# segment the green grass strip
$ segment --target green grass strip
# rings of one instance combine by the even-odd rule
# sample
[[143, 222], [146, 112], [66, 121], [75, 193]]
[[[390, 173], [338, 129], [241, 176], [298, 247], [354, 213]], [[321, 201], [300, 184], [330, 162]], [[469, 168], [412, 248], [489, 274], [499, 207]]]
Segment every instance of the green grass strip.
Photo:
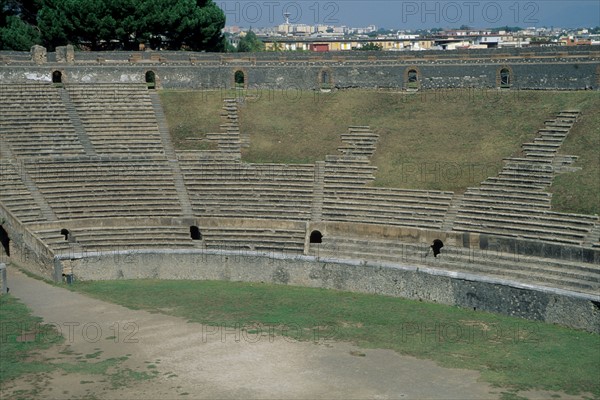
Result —
[[553, 325], [458, 308], [390, 297], [337, 291], [274, 285], [207, 281], [192, 281], [126, 280], [106, 282], [79, 282], [72, 287], [78, 291], [135, 309], [141, 309], [178, 316], [191, 321], [216, 326], [237, 326], [249, 335], [274, 332], [302, 340], [332, 340], [349, 341], [366, 348], [392, 349], [402, 354], [433, 360], [446, 367], [463, 368], [480, 371], [484, 380], [494, 385], [515, 390], [535, 389], [565, 392], [571, 394], [591, 392], [595, 397], [600, 397], [600, 336]]

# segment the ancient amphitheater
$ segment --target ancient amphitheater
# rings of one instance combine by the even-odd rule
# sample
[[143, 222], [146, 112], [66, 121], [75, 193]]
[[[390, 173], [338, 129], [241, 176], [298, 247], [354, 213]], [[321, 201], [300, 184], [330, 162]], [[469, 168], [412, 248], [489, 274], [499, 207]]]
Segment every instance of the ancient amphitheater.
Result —
[[[377, 147], [377, 128], [366, 126], [339, 127], [343, 146], [321, 161], [309, 164], [253, 164], [241, 160], [241, 149], [249, 144], [249, 136], [239, 133], [238, 110], [240, 98], [224, 99], [221, 130], [208, 136], [218, 149], [203, 151], [175, 151], [158, 94], [147, 83], [161, 87], [217, 87], [230, 84], [236, 71], [244, 71], [246, 87], [259, 87], [286, 75], [316, 91], [322, 83], [341, 87], [372, 86], [370, 68], [393, 71], [382, 75], [381, 87], [426, 90], [429, 85], [503, 87], [507, 90], [545, 85], [553, 89], [598, 89], [600, 51], [496, 55], [486, 52], [459, 55], [449, 60], [431, 53], [417, 59], [362, 59], [308, 58], [282, 59], [271, 55], [237, 60], [202, 54], [86, 54], [77, 59], [70, 48], [47, 54], [38, 48], [30, 53], [2, 53], [0, 69], [0, 220], [3, 234], [10, 238], [10, 259], [39, 275], [59, 280], [66, 276], [75, 280], [136, 278], [205, 279], [256, 281], [370, 292], [469, 307], [600, 332], [600, 222], [597, 215], [578, 215], [552, 211], [549, 188], [555, 175], [570, 166], [572, 159], [556, 154], [580, 116], [578, 110], [556, 110], [555, 117], [544, 121], [535, 140], [522, 146], [522, 156], [506, 159], [503, 170], [462, 194], [441, 191], [370, 187], [375, 168], [370, 159]], [[441, 257], [425, 257], [434, 238], [445, 242]], [[549, 79], [564, 70], [577, 71], [572, 79]], [[452, 71], [482, 70], [471, 80]], [[411, 70], [419, 73], [417, 88], [407, 82]]]

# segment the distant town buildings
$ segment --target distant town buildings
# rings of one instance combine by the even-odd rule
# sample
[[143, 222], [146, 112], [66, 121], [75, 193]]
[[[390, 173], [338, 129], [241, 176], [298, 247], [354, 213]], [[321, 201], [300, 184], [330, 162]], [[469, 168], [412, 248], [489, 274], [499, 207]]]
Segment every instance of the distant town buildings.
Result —
[[[345, 26], [294, 24], [286, 21], [279, 25], [267, 28], [251, 28], [265, 45], [266, 51], [310, 51], [314, 52], [359, 50], [364, 49], [377, 49], [388, 51], [446, 50], [546, 46], [574, 46], [600, 44], [600, 32], [593, 33], [588, 29], [567, 30], [559, 28], [530, 28], [480, 29], [441, 29], [421, 30], [413, 32], [404, 30], [383, 30], [373, 26], [356, 28]], [[227, 26], [223, 31], [234, 48], [248, 29], [237, 26]]]

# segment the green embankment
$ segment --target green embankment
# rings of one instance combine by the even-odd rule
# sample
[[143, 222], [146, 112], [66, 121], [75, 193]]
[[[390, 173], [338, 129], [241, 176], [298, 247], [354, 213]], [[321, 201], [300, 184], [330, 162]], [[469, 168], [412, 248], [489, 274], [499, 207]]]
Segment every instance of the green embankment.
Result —
[[[375, 186], [462, 192], [469, 186], [476, 186], [488, 176], [494, 176], [503, 166], [502, 159], [520, 153], [521, 144], [532, 141], [545, 121], [565, 109], [580, 109], [583, 115], [564, 144], [561, 153], [580, 156], [577, 166], [582, 167], [581, 171], [558, 176], [551, 190], [554, 194], [553, 205], [555, 210], [600, 215], [600, 160], [600, 94], [594, 91], [561, 92], [547, 91], [497, 91], [456, 89], [430, 92], [404, 93], [352, 90], [324, 93], [309, 91], [249, 91], [251, 98], [246, 99], [239, 112], [241, 130], [250, 134], [251, 146], [243, 151], [243, 160], [251, 162], [303, 163], [323, 160], [327, 154], [336, 154], [341, 143], [340, 136], [351, 125], [368, 125], [381, 136], [372, 162], [378, 167]], [[183, 139], [204, 137], [206, 133], [219, 131], [221, 101], [236, 92], [216, 91], [162, 91], [161, 95], [176, 145], [181, 150], [207, 148], [206, 142]]]

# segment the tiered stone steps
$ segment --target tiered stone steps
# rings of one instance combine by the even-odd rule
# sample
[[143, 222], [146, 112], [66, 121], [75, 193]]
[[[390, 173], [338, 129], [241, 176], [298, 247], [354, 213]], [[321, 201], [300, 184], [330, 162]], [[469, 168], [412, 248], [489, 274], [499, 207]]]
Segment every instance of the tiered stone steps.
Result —
[[363, 156], [369, 158], [372, 156], [376, 149], [376, 144], [379, 136], [372, 131], [369, 126], [350, 126], [348, 129], [348, 133], [340, 135], [344, 146], [337, 149], [345, 156]]
[[[566, 110], [544, 125], [537, 138], [523, 146], [525, 156], [509, 158], [498, 176], [487, 179], [480, 187], [468, 189], [463, 196], [447, 192], [408, 190], [368, 187], [377, 169], [369, 163], [378, 137], [368, 127], [354, 126], [342, 138], [341, 155], [330, 156], [314, 165], [252, 164], [239, 162], [244, 141], [240, 136], [236, 98], [224, 101], [222, 131], [209, 137], [220, 145], [217, 152], [174, 153], [157, 97], [147, 91], [145, 85], [98, 85], [67, 85], [68, 92], [48, 85], [3, 89], [13, 100], [0, 99], [0, 111], [5, 110], [11, 122], [2, 127], [2, 144], [8, 143], [10, 148], [0, 149], [0, 201], [23, 222], [38, 227], [35, 231], [57, 253], [167, 248], [245, 250], [303, 254], [306, 234], [304, 221], [348, 222], [474, 232], [600, 248], [600, 223], [598, 217], [550, 212], [551, 195], [546, 191], [558, 169], [570, 167], [569, 159], [555, 156], [579, 113]], [[439, 257], [424, 257], [429, 245], [417, 245], [370, 238], [324, 236], [323, 244], [311, 244], [310, 255], [409, 263], [597, 294], [600, 278], [597, 265], [502, 254], [478, 254], [446, 246]], [[193, 217], [216, 217], [216, 223], [199, 223], [202, 240], [192, 240], [187, 225], [158, 226], [143, 222], [129, 223], [128, 218]], [[57, 228], [44, 228], [40, 221], [57, 220], [70, 228], [71, 239], [66, 241]], [[80, 222], [93, 219], [123, 219], [114, 226], [85, 226]], [[35, 108], [49, 102], [50, 118]], [[93, 150], [101, 155], [92, 157], [82, 154]], [[225, 223], [218, 217], [231, 218], [234, 223]], [[14, 163], [16, 156], [21, 157], [22, 167]], [[249, 223], [238, 223], [247, 216]], [[259, 218], [264, 223], [251, 225]], [[283, 220], [294, 222], [286, 227]]]
[[180, 157], [180, 164], [195, 215], [217, 217], [237, 217], [300, 220], [310, 220], [312, 211], [314, 178], [314, 165], [258, 164], [242, 163], [232, 159], [222, 159], [206, 160]]
[[367, 183], [372, 182], [375, 178], [374, 174], [378, 168], [372, 166], [368, 158], [361, 156], [331, 156], [326, 156], [324, 174], [324, 183], [326, 188], [328, 187], [354, 185], [363, 186]]
[[233, 154], [241, 158], [241, 150], [242, 144], [240, 134], [240, 130], [238, 116], [238, 110], [237, 99], [233, 98], [224, 99], [224, 103], [221, 114], [223, 121], [220, 127], [220, 133], [209, 133], [206, 135], [208, 140], [216, 141], [218, 150], [225, 153]]
[[325, 162], [321, 161], [316, 161], [314, 169], [314, 179], [313, 200], [311, 214], [311, 221], [321, 221], [323, 214], [324, 190], [324, 184]]
[[51, 159], [39, 159], [25, 162], [25, 166], [40, 191], [58, 218], [62, 220], [80, 218], [117, 217], [132, 217], [149, 216], [153, 217], [170, 216], [182, 216], [182, 211], [174, 185], [172, 171], [166, 160], [159, 158], [142, 158], [138, 159], [113, 157], [79, 157], [77, 158]]
[[468, 273], [495, 278], [591, 294], [597, 294], [600, 289], [600, 265], [550, 259], [495, 252], [475, 251], [463, 248], [454, 248], [447, 245], [442, 248], [439, 256], [433, 257], [428, 244], [411, 244], [390, 240], [367, 238], [324, 236], [322, 244], [310, 244], [309, 254], [320, 257], [330, 257], [344, 259], [355, 259], [368, 261], [377, 260], [418, 266], [422, 265], [429, 268]]
[[183, 176], [171, 138], [166, 119], [158, 94], [154, 92], [149, 93], [149, 94], [156, 117], [163, 148], [172, 170], [174, 183], [184, 216], [192, 217], [193, 213], [191, 203], [184, 180]]
[[83, 147], [87, 156], [95, 156], [96, 154], [95, 150], [83, 126], [83, 124], [78, 114], [67, 90], [63, 88], [59, 88], [59, 93], [63, 103], [64, 104], [72, 124], [78, 137], [79, 141]]
[[451, 201], [447, 211], [446, 211], [441, 227], [441, 231], [450, 231], [454, 225], [457, 216], [459, 211], [462, 206], [464, 196], [460, 194], [454, 194]]
[[23, 183], [20, 175], [16, 169], [24, 166], [17, 164], [16, 166], [14, 161], [3, 159], [0, 162], [0, 200], [22, 223], [37, 222], [45, 220], [39, 206], [29, 190]]
[[332, 187], [325, 185], [325, 197], [323, 203], [323, 219], [329, 221], [367, 223], [435, 229], [441, 229], [445, 216], [449, 209], [453, 194], [450, 192], [398, 189], [346, 186], [338, 186]]
[[255, 227], [235, 227], [229, 226], [215, 227], [200, 226], [206, 249], [227, 250], [242, 250], [266, 252], [274, 252], [295, 255], [302, 254], [304, 250], [305, 233], [304, 229], [265, 228]]
[[584, 246], [589, 247], [596, 248], [600, 248], [600, 223], [596, 223], [594, 227], [590, 231], [586, 238], [584, 239], [583, 244]]
[[164, 155], [164, 150], [159, 132], [155, 112], [146, 85], [140, 84], [103, 84], [85, 85], [66, 85], [71, 100], [86, 132], [97, 154], [102, 155], [120, 154], [125, 155]]
[[334, 156], [326, 156], [324, 167], [324, 179], [321, 218], [326, 221], [367, 223], [435, 229], [441, 229], [452, 198], [452, 193], [446, 192], [407, 190], [369, 187], [365, 185], [375, 180], [376, 167], [372, 166], [369, 159], [374, 153], [378, 136], [367, 126], [350, 126], [349, 133], [341, 135], [344, 146], [337, 149], [344, 155]]
[[582, 245], [598, 221], [598, 216], [593, 216], [551, 212], [551, 194], [546, 191], [552, 183], [558, 167], [572, 162], [555, 156], [577, 118], [580, 112], [573, 110], [559, 112], [556, 118], [545, 122], [545, 128], [539, 130], [539, 135], [534, 141], [523, 145], [525, 157], [513, 157], [505, 159], [505, 166], [498, 176], [487, 178], [479, 187], [467, 188], [462, 203], [453, 225], [453, 230], [458, 231], [483, 233], [520, 238], [534, 239], [574, 245]]
[[85, 151], [73, 126], [57, 89], [50, 85], [32, 84], [25, 85], [0, 85], [0, 133], [3, 146], [9, 146], [15, 157], [25, 157], [83, 155]]
[[[189, 249], [198, 248], [200, 242], [192, 240], [190, 236], [189, 228], [185, 226], [146, 226], [142, 224], [138, 226], [126, 226], [73, 227], [69, 229], [70, 235], [68, 240], [60, 233], [61, 229], [51, 228], [44, 228], [38, 229], [34, 232], [57, 254], [65, 254], [99, 252], [130, 250], [135, 249]], [[69, 221], [70, 224], [76, 224], [76, 222]]]
[[[536, 239], [559, 243], [575, 245], [581, 245], [591, 230], [598, 221], [598, 217], [594, 216], [560, 213], [544, 211], [522, 210], [516, 209], [501, 212], [497, 209], [487, 210], [476, 209], [472, 207], [465, 207], [461, 216], [456, 225], [461, 231], [487, 233], [504, 236], [529, 239]], [[463, 215], [468, 213], [468, 217]]]

